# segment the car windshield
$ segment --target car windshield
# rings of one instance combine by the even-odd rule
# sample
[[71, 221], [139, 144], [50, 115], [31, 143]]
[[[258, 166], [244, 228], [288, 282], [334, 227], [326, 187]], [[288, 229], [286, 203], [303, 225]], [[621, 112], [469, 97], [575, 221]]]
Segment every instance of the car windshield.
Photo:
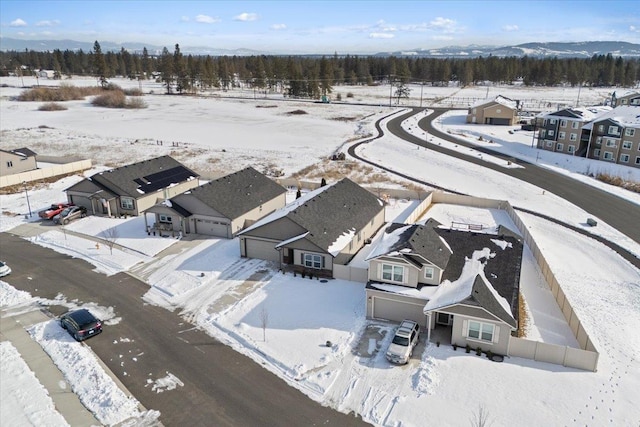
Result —
[[61, 212], [61, 216], [65, 216], [69, 214], [71, 212], [71, 208], [67, 208], [65, 209]]
[[395, 344], [403, 346], [407, 346], [409, 345], [409, 341], [408, 338], [395, 335], [393, 339], [393, 344]]

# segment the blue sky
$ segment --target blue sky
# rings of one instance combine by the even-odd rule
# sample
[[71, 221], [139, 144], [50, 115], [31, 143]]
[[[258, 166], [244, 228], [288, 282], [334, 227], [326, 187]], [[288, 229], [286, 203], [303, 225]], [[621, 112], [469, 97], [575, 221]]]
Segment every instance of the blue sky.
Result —
[[0, 5], [0, 36], [24, 39], [70, 39], [80, 41], [138, 42], [172, 48], [175, 44], [226, 49], [244, 48], [275, 53], [367, 53], [472, 44], [487, 45], [505, 45], [529, 42], [615, 40], [640, 43], [640, 5], [636, 0], [606, 1], [286, 1], [128, 1], [57, 1], [1, 0]]

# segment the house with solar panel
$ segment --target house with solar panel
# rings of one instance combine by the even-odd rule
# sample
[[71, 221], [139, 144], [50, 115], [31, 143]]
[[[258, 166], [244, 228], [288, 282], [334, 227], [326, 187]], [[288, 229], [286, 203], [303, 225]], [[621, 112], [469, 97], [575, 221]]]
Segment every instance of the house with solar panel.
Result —
[[97, 173], [66, 189], [67, 198], [70, 203], [86, 207], [90, 214], [113, 216], [137, 216], [146, 210], [160, 202], [199, 186], [199, 175], [168, 155], [151, 159]]

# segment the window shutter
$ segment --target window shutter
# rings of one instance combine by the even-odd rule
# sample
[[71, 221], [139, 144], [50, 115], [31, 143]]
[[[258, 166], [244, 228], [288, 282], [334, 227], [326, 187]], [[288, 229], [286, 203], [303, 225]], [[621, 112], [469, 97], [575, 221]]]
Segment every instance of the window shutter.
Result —
[[466, 338], [468, 335], [468, 320], [463, 320], [462, 327], [462, 336]]
[[304, 253], [299, 254], [301, 255], [301, 262], [300, 260], [301, 265], [304, 265]]
[[494, 343], [498, 343], [499, 342], [499, 338], [500, 328], [498, 325], [494, 325], [494, 332], [493, 341]]
[[321, 261], [322, 268], [325, 268], [325, 258], [326, 257], [322, 256], [321, 257], [322, 263]]

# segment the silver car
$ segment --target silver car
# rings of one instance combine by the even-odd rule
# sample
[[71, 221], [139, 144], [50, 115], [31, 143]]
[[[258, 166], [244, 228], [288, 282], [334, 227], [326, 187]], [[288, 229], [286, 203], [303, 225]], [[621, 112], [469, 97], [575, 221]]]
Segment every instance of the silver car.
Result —
[[407, 364], [412, 354], [413, 350], [419, 340], [420, 327], [416, 322], [409, 320], [403, 320], [401, 324], [396, 330], [392, 341], [386, 353], [386, 358], [391, 362], [397, 364]]
[[5, 262], [0, 261], [0, 277], [2, 277], [6, 276], [10, 274], [12, 270], [11, 269]]
[[63, 210], [60, 214], [55, 216], [53, 220], [55, 223], [64, 225], [75, 219], [85, 217], [87, 213], [87, 209], [83, 206], [70, 206]]

